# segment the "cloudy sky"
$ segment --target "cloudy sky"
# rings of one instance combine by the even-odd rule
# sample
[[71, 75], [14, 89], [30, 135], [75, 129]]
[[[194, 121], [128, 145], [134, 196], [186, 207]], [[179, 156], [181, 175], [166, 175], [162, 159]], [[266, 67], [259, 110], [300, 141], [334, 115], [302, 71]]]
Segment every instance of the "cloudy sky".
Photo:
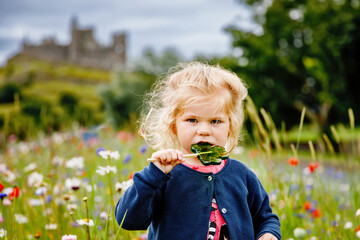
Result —
[[81, 28], [94, 27], [95, 31], [95, 38], [103, 45], [110, 44], [112, 33], [125, 31], [129, 34], [128, 42], [128, 55], [131, 61], [140, 57], [142, 50], [146, 47], [151, 47], [158, 52], [167, 47], [175, 47], [186, 58], [190, 58], [199, 53], [209, 55], [222, 55], [230, 53], [231, 43], [230, 35], [224, 32], [224, 28], [231, 24], [236, 25], [245, 30], [250, 30], [256, 28], [251, 20], [251, 13], [237, 0], [112, 0], [97, 1], [93, 0], [64, 0], [60, 1], [48, 0], [0, 0], [0, 66], [21, 48], [21, 43], [24, 38], [35, 44], [40, 42], [45, 37], [54, 36], [60, 44], [67, 44], [70, 40], [70, 19], [75, 15]]

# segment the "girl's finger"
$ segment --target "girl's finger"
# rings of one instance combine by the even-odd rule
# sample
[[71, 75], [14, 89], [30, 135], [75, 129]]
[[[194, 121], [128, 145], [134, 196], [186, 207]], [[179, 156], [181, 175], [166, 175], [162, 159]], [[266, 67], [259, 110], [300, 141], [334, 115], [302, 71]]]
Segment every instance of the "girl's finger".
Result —
[[160, 158], [160, 162], [163, 164], [166, 164], [167, 160], [167, 157], [166, 152], [162, 151], [159, 157]]
[[175, 151], [177, 155], [177, 159], [181, 161], [184, 161], [183, 154], [181, 151], [177, 150], [175, 150]]
[[165, 159], [163, 163], [164, 164], [169, 164], [167, 163], [171, 162], [171, 152], [167, 151], [164, 153]]
[[178, 155], [176, 151], [171, 151], [171, 162], [176, 162], [178, 159]]

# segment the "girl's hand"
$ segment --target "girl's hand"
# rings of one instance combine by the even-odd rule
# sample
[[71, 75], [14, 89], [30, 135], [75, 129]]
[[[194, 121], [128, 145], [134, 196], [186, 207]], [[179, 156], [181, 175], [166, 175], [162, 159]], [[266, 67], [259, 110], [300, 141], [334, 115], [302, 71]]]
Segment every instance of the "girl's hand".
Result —
[[153, 162], [158, 168], [166, 174], [167, 174], [177, 165], [183, 162], [184, 162], [183, 155], [180, 151], [172, 149], [168, 149], [164, 150], [161, 150], [153, 153], [151, 157], [151, 158], [155, 158], [160, 160], [158, 161]]
[[269, 233], [265, 233], [265, 234], [261, 236], [258, 240], [278, 240], [276, 237]]

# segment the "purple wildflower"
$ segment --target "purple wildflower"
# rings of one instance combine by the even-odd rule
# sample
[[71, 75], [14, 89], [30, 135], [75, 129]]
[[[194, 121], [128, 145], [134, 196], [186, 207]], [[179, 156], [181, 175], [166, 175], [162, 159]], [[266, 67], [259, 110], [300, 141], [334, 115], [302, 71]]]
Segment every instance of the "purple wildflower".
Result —
[[140, 146], [139, 151], [140, 154], [143, 154], [147, 151], [148, 147], [145, 143], [144, 145]]
[[334, 178], [336, 179], [340, 179], [339, 180], [344, 178], [344, 173], [341, 171], [337, 171], [335, 174]]
[[123, 162], [124, 164], [128, 164], [132, 158], [134, 156], [130, 153], [128, 154], [124, 157]]
[[4, 200], [2, 199], [8, 196], [8, 195], [4, 193], [0, 193], [0, 200]]
[[47, 190], [45, 187], [41, 187], [37, 189], [36, 188], [35, 194], [38, 196], [44, 196], [46, 194]]
[[290, 185], [289, 194], [289, 195], [293, 195], [295, 191], [299, 190], [299, 185], [297, 184], [292, 184], [294, 185]]
[[98, 148], [96, 151], [96, 155], [101, 156], [98, 154], [102, 151], [106, 151], [106, 149], [102, 147]]
[[46, 198], [46, 202], [49, 203], [51, 202], [53, 198], [52, 195], [48, 195]]
[[305, 186], [306, 190], [311, 191], [313, 189], [313, 185], [311, 184], [309, 184]]

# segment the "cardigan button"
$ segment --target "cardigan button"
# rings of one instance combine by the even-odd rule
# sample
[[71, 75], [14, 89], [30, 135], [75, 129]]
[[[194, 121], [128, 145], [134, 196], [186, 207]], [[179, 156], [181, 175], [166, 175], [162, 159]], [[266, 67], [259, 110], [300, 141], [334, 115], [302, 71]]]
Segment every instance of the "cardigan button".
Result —
[[208, 176], [207, 180], [208, 178], [208, 181], [212, 181], [213, 177], [212, 179], [212, 176]]
[[221, 212], [225, 214], [226, 212], [227, 214], [227, 209], [226, 208], [222, 208], [221, 211]]

